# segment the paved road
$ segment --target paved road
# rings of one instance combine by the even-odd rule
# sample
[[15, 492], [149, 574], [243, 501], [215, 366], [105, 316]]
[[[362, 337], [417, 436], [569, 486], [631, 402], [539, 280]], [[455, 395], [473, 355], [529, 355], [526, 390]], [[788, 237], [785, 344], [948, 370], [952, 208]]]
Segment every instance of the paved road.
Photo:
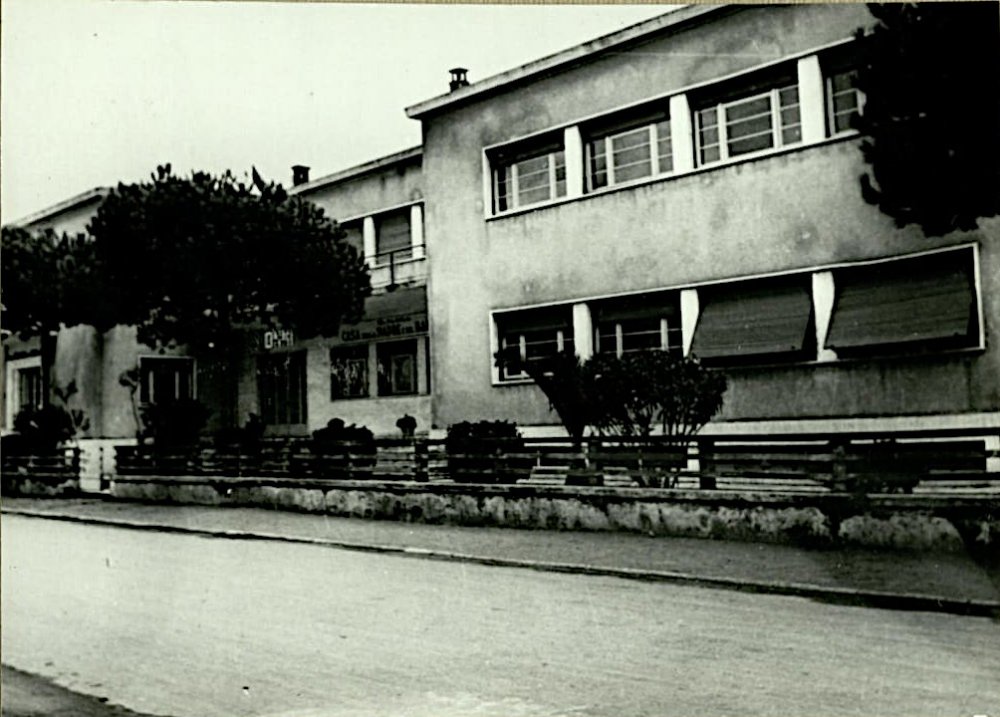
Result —
[[2, 651], [4, 662], [143, 713], [183, 716], [281, 715], [285, 717], [350, 717], [367, 715], [528, 717], [566, 715], [1000, 714], [1000, 624], [988, 619], [824, 605], [801, 599], [419, 560], [298, 545], [168, 535], [7, 516], [2, 521]]

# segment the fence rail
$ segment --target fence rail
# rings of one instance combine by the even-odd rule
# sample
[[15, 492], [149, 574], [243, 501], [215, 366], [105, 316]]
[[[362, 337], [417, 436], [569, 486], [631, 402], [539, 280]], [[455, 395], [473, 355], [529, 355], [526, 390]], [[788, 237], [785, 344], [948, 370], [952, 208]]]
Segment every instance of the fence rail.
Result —
[[308, 438], [266, 439], [251, 448], [207, 445], [174, 449], [147, 445], [116, 447], [118, 475], [124, 476], [190, 476], [248, 478], [299, 478], [317, 480], [394, 480], [432, 482], [575, 485], [743, 491], [905, 493], [961, 495], [1000, 495], [1000, 429], [972, 429], [960, 431], [831, 434], [799, 434], [700, 436], [683, 445], [656, 438], [643, 441], [593, 436], [577, 444], [563, 437], [479, 440], [457, 447], [442, 439], [375, 440], [374, 444], [348, 443], [315, 443]]
[[0, 472], [3, 478], [3, 488], [5, 492], [16, 492], [19, 483], [26, 479], [55, 486], [72, 481], [79, 481], [81, 462], [81, 450], [77, 447], [34, 449], [30, 452], [4, 451], [0, 464]]

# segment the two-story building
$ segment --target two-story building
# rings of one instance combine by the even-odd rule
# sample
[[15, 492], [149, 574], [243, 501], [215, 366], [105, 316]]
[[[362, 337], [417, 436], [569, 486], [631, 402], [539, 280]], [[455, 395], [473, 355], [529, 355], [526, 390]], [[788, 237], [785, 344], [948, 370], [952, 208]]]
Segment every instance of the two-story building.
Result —
[[695, 355], [730, 376], [724, 408], [708, 431], [842, 430], [965, 427], [997, 423], [1000, 406], [1000, 351], [990, 337], [1000, 318], [1000, 221], [986, 219], [977, 231], [928, 238], [916, 227], [901, 228], [862, 199], [858, 177], [866, 171], [851, 118], [866, 102], [854, 85], [853, 33], [874, 21], [864, 4], [759, 6], [691, 5], [576, 47], [411, 106], [406, 113], [422, 123], [427, 235], [435, 250], [429, 280], [434, 425], [441, 429], [457, 421], [498, 417], [549, 432], [557, 421], [545, 398], [526, 376], [497, 369], [493, 357], [500, 348], [516, 348], [526, 361], [571, 346], [580, 357], [650, 348]]

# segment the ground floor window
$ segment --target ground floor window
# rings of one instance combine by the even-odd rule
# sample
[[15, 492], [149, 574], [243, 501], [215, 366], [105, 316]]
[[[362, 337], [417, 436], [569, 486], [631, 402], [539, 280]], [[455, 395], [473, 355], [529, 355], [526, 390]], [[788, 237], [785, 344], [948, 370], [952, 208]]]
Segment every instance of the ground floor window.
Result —
[[418, 339], [409, 339], [407, 340], [387, 342], [376, 344], [376, 354], [378, 377], [378, 392], [380, 396], [410, 395], [418, 392], [417, 356], [418, 348]]
[[18, 370], [16, 375], [18, 403], [17, 411], [33, 410], [41, 408], [43, 403], [43, 386], [41, 366], [37, 365]]
[[677, 292], [672, 292], [619, 299], [598, 300], [590, 305], [593, 318], [595, 342], [594, 349], [596, 353], [620, 356], [628, 353], [645, 350], [662, 350], [678, 354], [682, 353], [682, 335]]
[[840, 269], [833, 272], [836, 295], [826, 346], [835, 350], [841, 356], [857, 356], [902, 352], [925, 352], [976, 347], [979, 343], [979, 324], [974, 272], [975, 261], [972, 247], [921, 256]]
[[368, 397], [369, 393], [368, 384], [368, 345], [336, 347], [330, 350], [331, 400]]
[[574, 349], [571, 307], [563, 306], [500, 314], [496, 317], [499, 333], [500, 347], [503, 357], [500, 379], [507, 380], [526, 378], [525, 364], [543, 360], [563, 351]]
[[267, 425], [280, 425], [301, 424], [306, 422], [306, 408], [305, 351], [258, 356], [258, 394], [261, 419]]
[[140, 376], [139, 397], [142, 404], [161, 404], [194, 398], [194, 360], [188, 357], [139, 357]]

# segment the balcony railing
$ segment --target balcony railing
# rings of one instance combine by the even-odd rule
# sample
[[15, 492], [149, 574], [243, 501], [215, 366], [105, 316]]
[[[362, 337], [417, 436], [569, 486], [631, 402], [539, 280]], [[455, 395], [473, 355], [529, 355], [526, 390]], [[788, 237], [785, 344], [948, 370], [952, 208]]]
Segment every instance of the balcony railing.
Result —
[[375, 254], [370, 263], [371, 286], [378, 288], [406, 284], [425, 279], [427, 274], [425, 261], [426, 257], [425, 244], [414, 246], [408, 246]]

